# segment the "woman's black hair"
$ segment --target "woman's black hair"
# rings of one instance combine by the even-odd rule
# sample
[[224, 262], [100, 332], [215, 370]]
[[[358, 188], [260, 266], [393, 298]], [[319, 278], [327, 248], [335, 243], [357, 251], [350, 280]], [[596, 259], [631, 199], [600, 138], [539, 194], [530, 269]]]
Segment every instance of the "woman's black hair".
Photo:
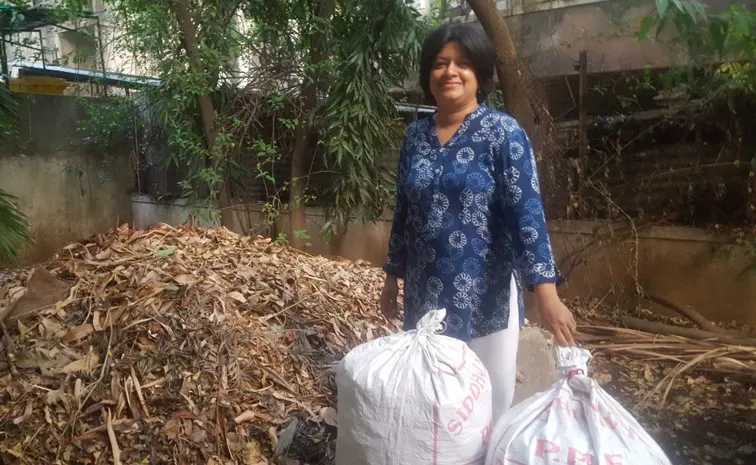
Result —
[[437, 57], [440, 52], [448, 43], [453, 42], [457, 44], [471, 64], [475, 73], [479, 88], [477, 95], [477, 101], [481, 104], [494, 89], [494, 74], [496, 58], [496, 53], [494, 48], [484, 31], [479, 25], [459, 23], [446, 23], [430, 33], [423, 45], [420, 62], [420, 85], [430, 103], [435, 106], [436, 102], [430, 90], [430, 75]]

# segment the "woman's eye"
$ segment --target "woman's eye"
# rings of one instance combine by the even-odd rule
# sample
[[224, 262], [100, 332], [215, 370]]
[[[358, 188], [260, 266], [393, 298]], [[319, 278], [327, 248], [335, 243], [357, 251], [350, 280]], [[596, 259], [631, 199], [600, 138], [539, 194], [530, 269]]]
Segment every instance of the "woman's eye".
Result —
[[437, 62], [434, 64], [434, 68], [436, 69], [440, 69], [446, 66], [445, 63], [441, 62]]

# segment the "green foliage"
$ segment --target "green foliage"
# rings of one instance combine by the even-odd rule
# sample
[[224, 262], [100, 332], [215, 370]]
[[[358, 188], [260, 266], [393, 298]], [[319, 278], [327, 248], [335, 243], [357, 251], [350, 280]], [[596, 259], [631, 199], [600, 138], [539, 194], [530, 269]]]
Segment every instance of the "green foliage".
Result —
[[[312, 246], [310, 240], [311, 238], [308, 233], [304, 230], [293, 231], [295, 236], [303, 241], [305, 247], [308, 248]], [[276, 235], [275, 242], [280, 245], [289, 245], [289, 240], [287, 234], [282, 232]]]
[[[140, 93], [171, 149], [166, 151], [166, 164], [187, 167], [189, 172], [181, 184], [184, 195], [193, 206], [215, 202], [223, 185], [242, 187], [252, 179], [263, 181], [269, 201], [263, 208], [266, 225], [273, 225], [279, 216], [316, 197], [316, 192], [306, 192], [302, 198], [288, 198], [289, 186], [274, 169], [277, 163], [288, 161], [293, 133], [304, 124], [319, 142], [307, 155], [320, 157], [329, 174], [326, 190], [317, 194], [327, 213], [326, 233], [343, 229], [354, 215], [366, 220], [377, 218], [390, 201], [392, 181], [381, 162], [387, 148], [397, 148], [404, 130], [394, 108], [393, 90], [401, 87], [415, 65], [425, 31], [430, 25], [404, 0], [243, 0], [235, 3], [224, 0], [187, 0], [200, 56], [200, 70], [190, 65], [173, 3], [145, 0], [105, 0], [123, 32], [117, 39], [117, 49], [134, 57], [146, 74], [160, 79], [160, 86], [142, 89]], [[117, 123], [129, 120], [133, 109], [126, 99], [114, 99], [104, 104], [88, 105], [89, 119], [79, 126], [90, 142], [104, 152], [133, 129]], [[199, 115], [198, 97], [210, 93], [215, 112], [213, 145], [207, 145]], [[308, 95], [314, 95], [314, 104], [307, 104]], [[334, 8], [323, 8], [330, 1]]]
[[304, 246], [308, 248], [312, 246], [312, 245], [310, 241], [311, 238], [306, 230], [296, 230], [298, 231], [294, 231], [295, 236], [303, 241], [304, 245]]
[[288, 245], [289, 243], [288, 237], [286, 233], [278, 233], [276, 237], [275, 242], [280, 245]]
[[136, 110], [133, 99], [118, 96], [102, 100], [84, 98], [80, 99], [80, 104], [86, 109], [87, 117], [77, 122], [77, 130], [82, 136], [82, 140], [88, 148], [101, 154], [103, 169], [99, 176], [101, 182], [109, 181], [108, 173], [114, 168], [117, 157], [123, 156], [123, 148], [131, 146], [136, 131], [143, 125], [143, 121], [135, 115]]
[[[753, 65], [756, 58], [756, 35], [752, 33], [756, 28], [756, 13], [741, 5], [732, 5], [725, 13], [709, 14], [707, 6], [698, 0], [653, 0], [656, 6], [655, 11], [643, 20], [637, 36], [641, 38], [657, 38], [666, 30], [672, 28], [677, 41], [685, 46], [690, 53], [690, 64], [687, 71], [675, 70], [670, 78], [678, 84], [684, 84], [690, 87], [694, 92], [705, 96], [706, 100], [711, 101], [742, 93], [752, 94], [756, 89], [756, 70]], [[690, 72], [694, 68], [696, 72]]]
[[155, 251], [153, 255], [156, 258], [167, 258], [174, 254], [178, 248], [174, 247], [167, 247], [169, 248], [160, 249]]
[[125, 97], [112, 97], [106, 100], [80, 99], [80, 103], [84, 106], [87, 113], [87, 117], [78, 122], [78, 130], [83, 136], [83, 140], [88, 146], [105, 151], [111, 151], [123, 147], [124, 142], [129, 143], [134, 133], [135, 125], [144, 124], [139, 120], [135, 119], [135, 109], [133, 100]]
[[17, 256], [20, 246], [29, 241], [29, 224], [26, 218], [18, 208], [15, 202], [18, 199], [4, 191], [0, 190], [0, 262], [8, 261]]
[[390, 181], [387, 177], [381, 157], [387, 148], [397, 149], [403, 128], [396, 114], [391, 92], [409, 73], [419, 56], [424, 27], [415, 10], [408, 8], [403, 0], [343, 0], [341, 9], [331, 24], [334, 35], [341, 38], [332, 50], [335, 64], [335, 79], [325, 106], [324, 143], [327, 149], [326, 166], [338, 173], [326, 193], [327, 230], [338, 231], [346, 227], [353, 212], [359, 212], [362, 220], [373, 220], [381, 215], [390, 197]]

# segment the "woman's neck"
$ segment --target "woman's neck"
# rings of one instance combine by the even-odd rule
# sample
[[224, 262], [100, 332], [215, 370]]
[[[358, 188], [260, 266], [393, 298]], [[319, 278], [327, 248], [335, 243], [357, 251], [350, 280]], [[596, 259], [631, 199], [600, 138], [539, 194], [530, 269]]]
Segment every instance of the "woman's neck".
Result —
[[461, 125], [465, 118], [479, 107], [477, 100], [475, 100], [461, 107], [456, 106], [450, 107], [438, 106], [438, 111], [436, 115], [436, 124], [442, 127], [457, 126]]

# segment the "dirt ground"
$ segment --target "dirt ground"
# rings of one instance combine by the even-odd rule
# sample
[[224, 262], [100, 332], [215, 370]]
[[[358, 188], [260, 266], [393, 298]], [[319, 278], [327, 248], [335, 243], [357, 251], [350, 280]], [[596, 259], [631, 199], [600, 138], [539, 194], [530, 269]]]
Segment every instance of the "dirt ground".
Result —
[[646, 404], [642, 402], [648, 393], [670, 368], [616, 357], [610, 360], [600, 356], [594, 360], [594, 376], [612, 396], [632, 412], [639, 421], [660, 444], [675, 465], [747, 465], [756, 464], [756, 388], [732, 379], [713, 380], [709, 377], [695, 373], [675, 383], [663, 405], [660, 409], [661, 395], [654, 395]]

